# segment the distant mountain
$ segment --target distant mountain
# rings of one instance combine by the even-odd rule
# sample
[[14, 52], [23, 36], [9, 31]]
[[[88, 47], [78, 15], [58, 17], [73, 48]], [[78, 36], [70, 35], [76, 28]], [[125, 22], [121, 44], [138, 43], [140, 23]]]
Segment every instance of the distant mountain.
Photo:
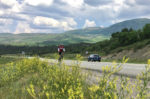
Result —
[[90, 27], [86, 28], [74, 30], [68, 31], [64, 33], [72, 33], [75, 34], [73, 33], [78, 34], [99, 34], [98, 30], [99, 31], [103, 29], [102, 27]]
[[89, 28], [74, 30], [66, 32], [67, 33], [71, 33], [82, 34], [86, 33], [84, 34], [95, 34], [108, 35], [108, 36], [115, 32], [119, 32], [124, 28], [128, 28], [128, 29], [132, 28], [134, 30], [142, 29], [144, 25], [149, 23], [150, 25], [150, 19], [144, 18], [138, 18], [140, 19], [136, 19], [128, 20], [118, 23], [112, 25], [106, 28], [97, 27]]
[[121, 31], [124, 28], [131, 28], [135, 30], [142, 29], [142, 28], [145, 24], [150, 23], [150, 19], [143, 18], [141, 19], [137, 19], [129, 20], [114, 24], [109, 27], [105, 28], [99, 27], [92, 27], [88, 28], [80, 29], [64, 32], [65, 33], [56, 34], [34, 33], [29, 33], [31, 34], [26, 33], [20, 34], [2, 33], [0, 33], [0, 44], [17, 45], [28, 45], [32, 46], [35, 45], [39, 45], [43, 46], [48, 45], [68, 44], [83, 43], [93, 43], [107, 39], [109, 39], [110, 35], [115, 32]]
[[124, 21], [110, 26], [111, 27], [105, 28], [104, 29], [99, 31], [99, 33], [103, 34], [110, 35], [115, 32], [119, 32], [124, 28], [128, 28], [128, 29], [132, 28], [134, 30], [138, 30], [143, 28], [145, 26], [143, 25], [150, 24], [150, 19], [142, 18], [138, 19], [136, 19]]

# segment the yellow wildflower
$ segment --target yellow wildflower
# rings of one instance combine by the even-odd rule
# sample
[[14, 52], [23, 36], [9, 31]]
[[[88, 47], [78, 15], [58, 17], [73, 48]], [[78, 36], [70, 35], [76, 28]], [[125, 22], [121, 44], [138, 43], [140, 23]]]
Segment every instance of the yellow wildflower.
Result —
[[150, 66], [150, 59], [148, 59], [148, 63]]

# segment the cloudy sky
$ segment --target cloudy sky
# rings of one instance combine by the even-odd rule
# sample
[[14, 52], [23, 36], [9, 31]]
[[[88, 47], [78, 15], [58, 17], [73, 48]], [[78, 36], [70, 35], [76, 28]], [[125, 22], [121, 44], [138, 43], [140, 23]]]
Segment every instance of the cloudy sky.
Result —
[[106, 27], [112, 24], [125, 20], [137, 18], [150, 18], [150, 10], [149, 6], [150, 4], [150, 0], [0, 0], [0, 33], [53, 33], [58, 33], [66, 31], [80, 28], [93, 27], [97, 26], [98, 27]]

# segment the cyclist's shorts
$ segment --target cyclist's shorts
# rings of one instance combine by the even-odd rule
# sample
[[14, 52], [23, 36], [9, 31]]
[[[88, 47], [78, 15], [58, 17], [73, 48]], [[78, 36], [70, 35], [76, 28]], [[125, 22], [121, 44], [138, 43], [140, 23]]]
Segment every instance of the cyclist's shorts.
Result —
[[63, 54], [61, 53], [63, 52], [59, 52], [59, 55]]

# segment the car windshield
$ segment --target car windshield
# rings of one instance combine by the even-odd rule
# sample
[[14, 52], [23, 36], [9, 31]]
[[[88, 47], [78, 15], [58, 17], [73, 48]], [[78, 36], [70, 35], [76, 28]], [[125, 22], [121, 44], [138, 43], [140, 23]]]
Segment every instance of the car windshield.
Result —
[[90, 55], [90, 57], [94, 57], [94, 55]]
[[100, 57], [98, 55], [94, 55], [94, 57]]
[[90, 55], [90, 57], [99, 57], [99, 55]]

